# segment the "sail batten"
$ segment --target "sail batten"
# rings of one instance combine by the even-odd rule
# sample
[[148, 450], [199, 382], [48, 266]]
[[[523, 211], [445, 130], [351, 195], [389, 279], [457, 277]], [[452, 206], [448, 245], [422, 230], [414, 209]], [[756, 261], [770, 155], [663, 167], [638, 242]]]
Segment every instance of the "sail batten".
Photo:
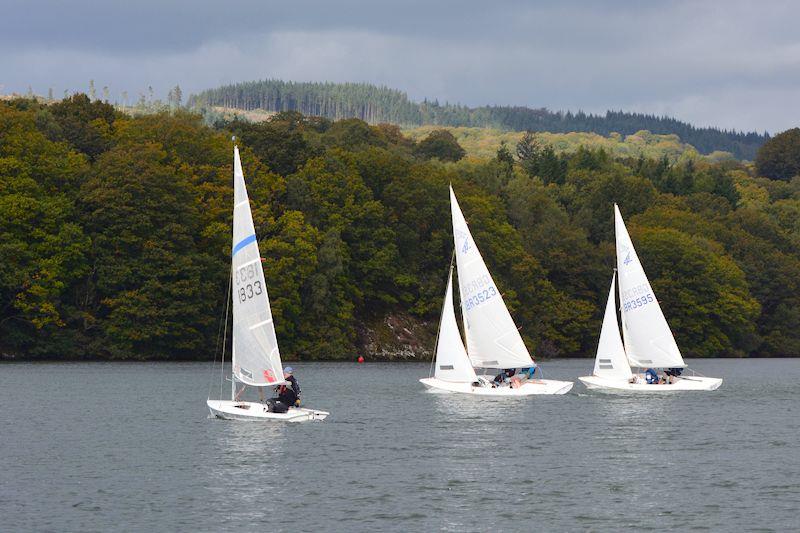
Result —
[[236, 380], [251, 386], [263, 386], [278, 385], [284, 382], [280, 355], [253, 221], [238, 149], [234, 147], [234, 194], [233, 229], [231, 255], [232, 267], [233, 325], [232, 329], [233, 345], [233, 373]]
[[507, 308], [500, 292], [497, 288], [473, 239], [451, 186], [450, 191], [452, 220], [460, 296], [467, 343], [467, 355], [475, 368], [514, 368], [529, 367], [533, 365], [533, 361]]
[[617, 264], [619, 280], [619, 294], [623, 320], [623, 332], [625, 336], [625, 349], [631, 367], [649, 367], [666, 368], [686, 366], [675, 340], [641, 264], [618, 208], [615, 203], [615, 225]]

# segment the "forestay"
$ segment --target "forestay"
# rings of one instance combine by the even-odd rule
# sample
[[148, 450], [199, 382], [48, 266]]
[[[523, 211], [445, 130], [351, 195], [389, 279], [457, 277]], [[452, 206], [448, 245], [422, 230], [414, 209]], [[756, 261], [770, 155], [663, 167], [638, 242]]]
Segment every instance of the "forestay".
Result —
[[593, 375], [601, 377], [630, 379], [632, 375], [620, 334], [616, 310], [615, 284], [616, 278], [616, 273], [612, 279], [599, 340]]
[[434, 375], [437, 379], [450, 382], [471, 383], [478, 380], [466, 352], [458, 327], [454, 311], [452, 287], [452, 268], [451, 268], [444, 302], [436, 352], [436, 367]]
[[619, 276], [619, 290], [626, 344], [625, 348], [631, 366], [643, 368], [649, 367], [666, 368], [686, 366], [669, 327], [637, 255], [618, 208], [615, 203], [615, 223], [617, 264]]
[[461, 303], [467, 344], [467, 353], [474, 367], [485, 368], [512, 368], [529, 367], [533, 365], [533, 361], [505, 304], [475, 244], [459, 206], [452, 187], [450, 187], [451, 209]]
[[281, 362], [260, 255], [238, 149], [234, 148], [234, 200], [232, 256], [233, 318], [233, 371], [235, 378], [246, 384], [255, 386], [276, 385], [284, 382]]

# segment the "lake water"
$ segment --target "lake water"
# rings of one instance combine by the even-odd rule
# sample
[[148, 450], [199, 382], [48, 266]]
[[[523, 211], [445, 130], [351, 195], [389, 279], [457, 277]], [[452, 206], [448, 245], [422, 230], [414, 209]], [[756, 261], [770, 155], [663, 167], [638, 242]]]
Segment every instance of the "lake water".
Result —
[[[783, 531], [800, 529], [799, 360], [703, 360], [689, 363], [701, 373], [726, 379], [719, 391], [658, 396], [618, 396], [587, 392], [578, 382], [568, 396], [498, 399], [424, 393], [417, 379], [428, 375], [427, 364], [296, 363], [306, 405], [332, 411], [325, 422], [278, 425], [208, 419], [205, 403], [211, 374], [209, 364], [134, 363], [0, 364], [0, 530], [111, 531], [186, 530], [197, 531], [509, 531], [642, 530]], [[591, 371], [591, 360], [546, 361], [545, 377], [574, 379]]]

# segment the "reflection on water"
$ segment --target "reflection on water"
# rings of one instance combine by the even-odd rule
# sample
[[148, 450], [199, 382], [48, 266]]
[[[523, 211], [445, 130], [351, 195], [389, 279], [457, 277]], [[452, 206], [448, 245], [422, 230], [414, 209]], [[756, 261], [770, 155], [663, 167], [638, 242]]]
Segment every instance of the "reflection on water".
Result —
[[[4, 409], [0, 410], [0, 504], [4, 530], [398, 531], [575, 530], [614, 531], [625, 528], [739, 530], [757, 529], [796, 530], [796, 505], [800, 492], [800, 423], [794, 378], [800, 370], [800, 361], [693, 361], [703, 373], [726, 378], [722, 388], [715, 392], [644, 396], [589, 393], [578, 384], [567, 396], [507, 398], [428, 394], [417, 379], [428, 374], [428, 364], [294, 364], [308, 406], [332, 411], [327, 421], [301, 424], [253, 423], [207, 419], [208, 364], [146, 364], [2, 365], [0, 375]], [[585, 374], [589, 361], [557, 361], [547, 364], [551, 376], [566, 377]]]
[[210, 501], [225, 502], [224, 507], [234, 512], [238, 520], [260, 521], [269, 517], [270, 512], [274, 510], [270, 502], [285, 498], [291, 482], [285, 449], [285, 433], [287, 429], [285, 424], [262, 424], [243, 421], [232, 421], [213, 419], [208, 422], [219, 427], [215, 434], [214, 446], [219, 452], [219, 460], [211, 463], [206, 470], [206, 488], [210, 493]]

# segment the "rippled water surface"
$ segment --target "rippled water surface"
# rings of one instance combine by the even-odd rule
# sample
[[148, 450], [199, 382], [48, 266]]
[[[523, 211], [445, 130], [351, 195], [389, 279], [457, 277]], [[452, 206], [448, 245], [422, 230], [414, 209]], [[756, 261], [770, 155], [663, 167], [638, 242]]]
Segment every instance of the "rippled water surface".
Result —
[[[425, 393], [416, 378], [427, 376], [428, 364], [296, 363], [306, 405], [332, 411], [325, 422], [286, 425], [209, 420], [205, 404], [209, 383], [209, 364], [0, 364], [0, 513], [3, 530], [396, 531], [532, 531], [616, 530], [620, 529], [793, 530], [800, 529], [799, 360], [706, 360], [690, 363], [697, 371], [726, 379], [718, 392], [657, 396], [616, 396], [587, 392], [578, 382], [567, 396], [498, 399]], [[591, 371], [592, 361], [561, 360], [545, 363], [546, 377], [572, 379]]]

